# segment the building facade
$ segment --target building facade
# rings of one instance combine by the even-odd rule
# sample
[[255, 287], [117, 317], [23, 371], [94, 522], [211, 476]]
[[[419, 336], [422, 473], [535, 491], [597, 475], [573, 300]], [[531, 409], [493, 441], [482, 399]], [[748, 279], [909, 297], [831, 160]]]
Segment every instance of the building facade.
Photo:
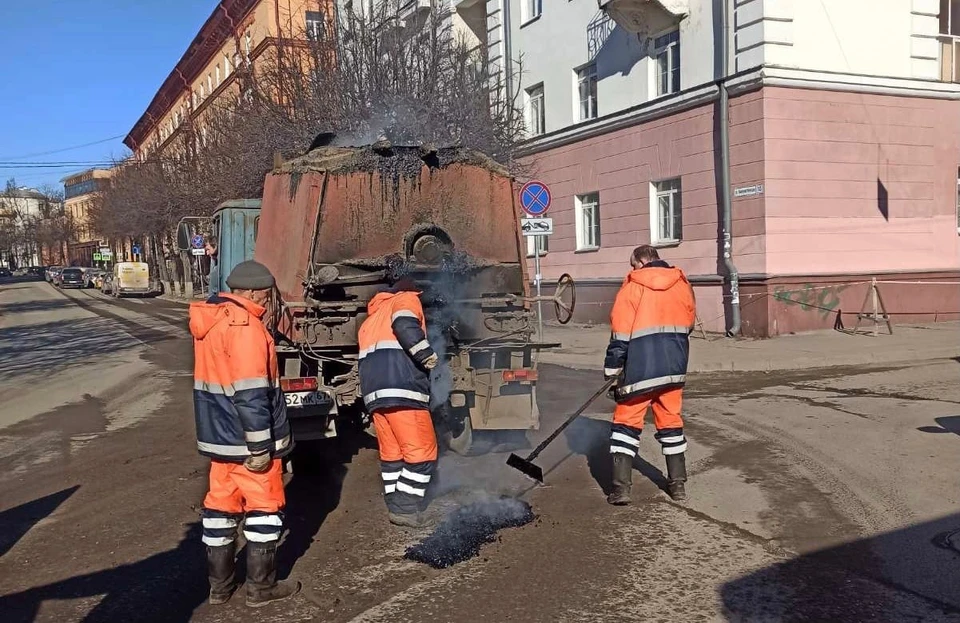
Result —
[[[700, 318], [706, 329], [764, 336], [854, 323], [876, 278], [883, 303], [895, 322], [960, 319], [960, 218], [958, 214], [960, 167], [960, 3], [955, 0], [724, 0], [640, 0], [489, 0], [485, 4], [489, 58], [509, 78], [507, 88], [523, 102], [529, 136], [521, 152], [537, 178], [550, 185], [555, 233], [547, 242], [542, 264], [546, 281], [568, 272], [578, 280], [579, 320], [605, 322], [615, 293], [627, 271], [630, 249], [640, 244], [655, 244], [664, 258], [684, 269], [695, 286]], [[724, 205], [733, 227], [724, 232]], [[458, 4], [471, 10], [477, 3], [466, 0]]]
[[73, 240], [70, 241], [68, 254], [70, 265], [95, 266], [94, 255], [105, 242], [91, 225], [91, 211], [99, 194], [109, 182], [112, 171], [107, 169], [91, 169], [63, 178], [64, 190], [64, 208], [73, 225]]
[[163, 152], [185, 128], [191, 128], [202, 141], [203, 135], [202, 115], [222, 97], [238, 97], [242, 89], [242, 77], [258, 59], [267, 57], [306, 37], [317, 36], [333, 22], [332, 0], [220, 0], [184, 54], [167, 77], [141, 117], [123, 140], [138, 159], [143, 160], [158, 152]]
[[44, 265], [47, 259], [60, 249], [53, 249], [53, 237], [49, 235], [51, 223], [60, 212], [62, 205], [36, 189], [25, 187], [9, 186], [0, 193], [0, 267], [13, 269]]

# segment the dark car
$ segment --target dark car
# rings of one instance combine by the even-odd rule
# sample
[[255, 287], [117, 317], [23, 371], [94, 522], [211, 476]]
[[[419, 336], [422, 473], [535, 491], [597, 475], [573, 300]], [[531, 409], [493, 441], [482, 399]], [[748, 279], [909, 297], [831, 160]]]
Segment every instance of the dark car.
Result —
[[0, 278], [6, 278], [11, 277], [13, 276], [12, 271], [8, 268], [4, 267], [0, 267]]
[[58, 280], [59, 286], [62, 288], [81, 288], [85, 287], [83, 270], [80, 268], [66, 268], [61, 271]]

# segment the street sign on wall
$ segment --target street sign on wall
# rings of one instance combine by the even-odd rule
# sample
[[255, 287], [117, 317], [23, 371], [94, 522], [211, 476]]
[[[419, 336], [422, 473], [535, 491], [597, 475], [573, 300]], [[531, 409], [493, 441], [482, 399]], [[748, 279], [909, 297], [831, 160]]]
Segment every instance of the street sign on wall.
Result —
[[525, 218], [521, 220], [521, 230], [524, 236], [538, 236], [542, 235], [547, 236], [554, 234], [553, 225], [553, 218]]
[[536, 217], [543, 216], [548, 210], [552, 201], [552, 196], [547, 185], [539, 181], [530, 181], [523, 185], [520, 190], [519, 197], [521, 209], [527, 214], [532, 217]]

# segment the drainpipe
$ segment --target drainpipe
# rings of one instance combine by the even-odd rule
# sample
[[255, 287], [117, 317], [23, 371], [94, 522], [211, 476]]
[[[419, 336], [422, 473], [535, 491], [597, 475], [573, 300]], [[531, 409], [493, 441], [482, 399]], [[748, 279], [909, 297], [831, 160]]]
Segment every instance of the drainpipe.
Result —
[[503, 18], [502, 22], [503, 34], [504, 56], [505, 90], [508, 105], [512, 111], [513, 94], [512, 73], [512, 51], [511, 47], [512, 33], [511, 4], [513, 0], [503, 0]]
[[729, 8], [730, 0], [724, 0], [721, 24], [721, 56], [719, 87], [719, 97], [720, 119], [719, 125], [721, 149], [720, 159], [722, 192], [720, 196], [722, 204], [722, 253], [725, 275], [730, 295], [730, 312], [729, 325], [726, 333], [727, 337], [734, 337], [741, 332], [741, 314], [739, 296], [739, 275], [732, 257], [732, 218], [730, 172], [729, 102], [729, 96], [726, 83], [729, 72], [729, 39], [728, 30], [730, 23]]

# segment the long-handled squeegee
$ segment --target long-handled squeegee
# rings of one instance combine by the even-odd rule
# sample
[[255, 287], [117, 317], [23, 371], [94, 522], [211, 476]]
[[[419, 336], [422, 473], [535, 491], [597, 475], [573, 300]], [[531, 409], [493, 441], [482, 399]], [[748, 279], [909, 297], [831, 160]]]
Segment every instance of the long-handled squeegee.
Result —
[[602, 395], [612, 386], [616, 378], [607, 381], [574, 413], [549, 436], [542, 442], [525, 458], [512, 453], [507, 460], [507, 465], [517, 470], [543, 484], [543, 470], [532, 462], [557, 436], [577, 418], [598, 398]]

